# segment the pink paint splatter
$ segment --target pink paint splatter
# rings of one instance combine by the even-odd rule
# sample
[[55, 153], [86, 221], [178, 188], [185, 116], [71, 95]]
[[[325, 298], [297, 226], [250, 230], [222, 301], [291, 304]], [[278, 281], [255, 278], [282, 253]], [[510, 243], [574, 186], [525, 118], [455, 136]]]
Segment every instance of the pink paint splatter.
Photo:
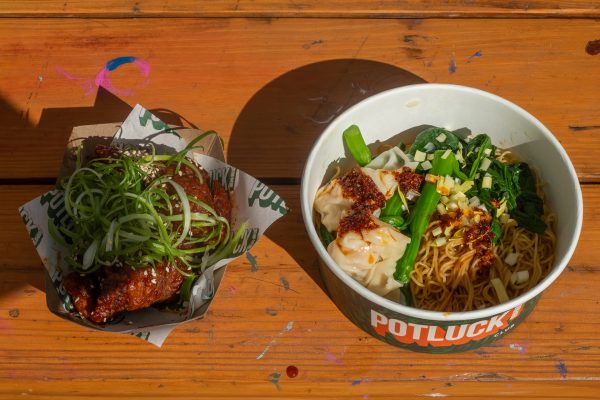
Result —
[[101, 86], [116, 95], [129, 96], [133, 94], [133, 89], [120, 89], [115, 87], [110, 80], [110, 72], [116, 69], [121, 65], [131, 63], [137, 66], [142, 76], [146, 78], [141, 86], [145, 86], [148, 84], [150, 71], [150, 64], [146, 61], [132, 57], [118, 57], [107, 62], [105, 67], [95, 76], [95, 84], [98, 88]]
[[147, 61], [130, 56], [125, 56], [112, 59], [105, 64], [104, 68], [101, 69], [93, 80], [88, 78], [76, 76], [59, 67], [54, 68], [56, 72], [68, 80], [80, 82], [85, 91], [85, 95], [88, 96], [94, 92], [94, 86], [98, 87], [102, 87], [116, 95], [129, 96], [133, 94], [133, 89], [129, 88], [118, 88], [113, 85], [110, 79], [110, 73], [122, 65], [130, 63], [137, 67], [141, 75], [145, 78], [140, 87], [144, 87], [148, 84], [151, 67]]
[[85, 95], [88, 96], [92, 94], [94, 90], [93, 84], [91, 79], [76, 76], [69, 73], [60, 67], [56, 66], [55, 69], [56, 73], [62, 76], [68, 80], [74, 81], [78, 81], [85, 91]]

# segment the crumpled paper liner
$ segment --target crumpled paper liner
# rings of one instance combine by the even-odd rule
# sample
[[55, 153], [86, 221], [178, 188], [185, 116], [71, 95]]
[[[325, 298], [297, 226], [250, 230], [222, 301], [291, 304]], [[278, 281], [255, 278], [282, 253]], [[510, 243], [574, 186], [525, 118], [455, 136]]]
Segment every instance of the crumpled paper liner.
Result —
[[[47, 271], [46, 291], [48, 308], [63, 319], [97, 330], [134, 335], [160, 347], [172, 330], [180, 323], [201, 318], [206, 312], [221, 281], [227, 264], [250, 249], [273, 222], [286, 214], [287, 208], [283, 199], [262, 183], [251, 176], [225, 163], [221, 142], [216, 135], [209, 135], [197, 143], [200, 147], [189, 153], [209, 174], [211, 179], [219, 181], [228, 190], [232, 191], [232, 231], [246, 220], [248, 224], [244, 236], [234, 251], [234, 256], [220, 261], [207, 269], [194, 285], [187, 309], [177, 311], [160, 309], [152, 307], [124, 314], [114, 321], [104, 325], [97, 325], [79, 317], [69, 296], [62, 285], [62, 280], [70, 271], [63, 261], [67, 251], [52, 239], [48, 231], [48, 222], [51, 217], [60, 223], [67, 218], [61, 191], [55, 190], [47, 192], [23, 205], [19, 210], [34, 245]], [[69, 175], [75, 168], [74, 149], [82, 145], [82, 160], [91, 156], [97, 144], [143, 144], [152, 142], [159, 154], [172, 154], [184, 148], [188, 142], [202, 132], [195, 129], [181, 129], [171, 128], [140, 105], [136, 105], [123, 124], [107, 124], [75, 127], [69, 141], [59, 176]]]

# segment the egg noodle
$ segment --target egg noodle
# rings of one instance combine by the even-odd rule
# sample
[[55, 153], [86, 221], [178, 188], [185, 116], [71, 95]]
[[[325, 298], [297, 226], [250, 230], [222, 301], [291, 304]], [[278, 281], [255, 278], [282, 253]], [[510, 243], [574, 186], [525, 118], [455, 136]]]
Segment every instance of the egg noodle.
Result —
[[[502, 225], [502, 235], [499, 243], [494, 246], [495, 261], [489, 272], [489, 276], [478, 275], [476, 251], [472, 243], [465, 243], [464, 237], [451, 238], [445, 245], [437, 247], [431, 231], [439, 225], [439, 221], [430, 222], [419, 250], [417, 261], [410, 277], [410, 287], [415, 307], [429, 310], [449, 312], [464, 311], [488, 307], [501, 303], [492, 282], [493, 277], [499, 279], [509, 299], [516, 297], [532, 288], [548, 274], [554, 262], [556, 215], [545, 210], [543, 219], [548, 227], [542, 235], [533, 233], [517, 226], [515, 219], [510, 219]], [[527, 271], [530, 278], [520, 283], [511, 281], [511, 277], [520, 271]], [[511, 253], [519, 254], [517, 263], [511, 267], [503, 261]], [[539, 194], [543, 199], [543, 193], [540, 189]]]

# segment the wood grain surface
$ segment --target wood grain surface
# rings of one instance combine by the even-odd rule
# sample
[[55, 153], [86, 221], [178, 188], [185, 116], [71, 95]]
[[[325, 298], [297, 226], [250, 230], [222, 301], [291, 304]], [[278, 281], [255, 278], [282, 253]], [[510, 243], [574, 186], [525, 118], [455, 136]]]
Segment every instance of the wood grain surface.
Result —
[[[122, 121], [136, 101], [148, 107], [171, 109], [202, 128], [216, 130], [225, 137], [229, 162], [258, 177], [299, 177], [310, 146], [329, 121], [351, 105], [379, 91], [411, 83], [426, 82], [458, 83], [490, 91], [518, 104], [539, 118], [559, 139], [571, 157], [582, 182], [600, 181], [600, 107], [599, 57], [586, 53], [586, 43], [599, 38], [600, 22], [593, 20], [510, 20], [418, 20], [270, 19], [201, 19], [105, 20], [0, 19], [0, 109], [4, 109], [4, 142], [0, 150], [0, 178], [26, 178], [55, 177], [72, 126]], [[112, 92], [98, 91], [96, 80], [108, 61], [120, 56], [134, 56], [148, 63], [148, 77], [129, 63], [109, 73]]]
[[[407, 396], [445, 395], [477, 398], [487, 392], [503, 396], [535, 397], [543, 392], [543, 398], [592, 398], [598, 393], [600, 370], [600, 311], [598, 307], [599, 265], [588, 261], [600, 259], [600, 248], [592, 246], [599, 234], [600, 215], [594, 205], [600, 198], [600, 187], [593, 185], [584, 188], [585, 220], [580, 243], [574, 257], [562, 275], [545, 293], [531, 316], [512, 333], [490, 346], [462, 354], [432, 355], [412, 353], [391, 347], [365, 334], [346, 319], [324, 293], [316, 265], [316, 256], [304, 234], [298, 204], [298, 188], [293, 186], [274, 187], [289, 203], [291, 214], [276, 223], [252, 251], [258, 263], [255, 269], [243, 258], [230, 265], [213, 304], [206, 318], [177, 327], [160, 350], [133, 337], [90, 331], [55, 317], [46, 308], [43, 288], [44, 272], [15, 210], [20, 204], [50, 188], [46, 186], [7, 186], [0, 188], [0, 216], [12, 230], [0, 232], [1, 251], [4, 255], [0, 277], [0, 311], [3, 339], [0, 343], [0, 396], [11, 398], [20, 394], [52, 396], [60, 393], [65, 398], [84, 398], [101, 382], [105, 396], [126, 393], [134, 399], [150, 395], [165, 398], [185, 397], [198, 391], [209, 397], [228, 397], [237, 394], [255, 398], [278, 397], [355, 398], [366, 394], [373, 398], [393, 398], [392, 391], [401, 390]], [[291, 364], [300, 370], [296, 378], [287, 378], [285, 370]], [[272, 374], [281, 374], [274, 384]]]
[[583, 0], [558, 0], [501, 1], [493, 0], [478, 1], [472, 0], [380, 0], [376, 1], [368, 0], [289, 0], [285, 1], [273, 0], [151, 0], [126, 1], [106, 0], [99, 1], [73, 0], [62, 1], [42, 0], [17, 2], [8, 0], [1, 0], [0, 5], [0, 16], [15, 17], [31, 16], [42, 17], [100, 17], [104, 18], [185, 17], [286, 17], [401, 18], [418, 18], [445, 17], [449, 18], [482, 17], [500, 18], [505, 17], [596, 17], [600, 16], [600, 6], [597, 1]]
[[[31, 398], [47, 399], [322, 398], [377, 399], [439, 397], [457, 398], [600, 399], [600, 247], [596, 246], [600, 231], [600, 90], [600, 4], [595, 1], [370, 1], [366, 0], [282, 1], [219, 0], [211, 1], [0, 1], [0, 363], [0, 399]], [[376, 340], [349, 322], [328, 297], [318, 271], [316, 255], [306, 235], [300, 214], [299, 183], [304, 161], [314, 140], [333, 118], [358, 101], [389, 88], [420, 82], [456, 83], [490, 91], [522, 106], [548, 127], [567, 150], [583, 186], [585, 222], [577, 248], [566, 270], [544, 293], [534, 312], [510, 334], [489, 346], [459, 354], [434, 355], [406, 352]], [[45, 272], [16, 209], [53, 186], [68, 136], [74, 126], [122, 121], [137, 102], [153, 110], [169, 123], [217, 130], [224, 139], [228, 162], [268, 182], [286, 201], [292, 212], [274, 224], [252, 250], [256, 266], [243, 256], [231, 264], [206, 317], [177, 327], [160, 349], [133, 337], [92, 331], [60, 319], [46, 309]], [[298, 368], [298, 376], [286, 376], [288, 365]]]

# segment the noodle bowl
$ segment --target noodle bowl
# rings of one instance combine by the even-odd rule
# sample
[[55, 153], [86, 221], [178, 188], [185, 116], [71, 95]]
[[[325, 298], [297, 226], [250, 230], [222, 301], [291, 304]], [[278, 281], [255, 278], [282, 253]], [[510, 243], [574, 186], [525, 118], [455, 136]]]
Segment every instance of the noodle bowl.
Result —
[[[582, 216], [582, 199], [576, 173], [565, 151], [547, 128], [523, 109], [497, 96], [475, 89], [455, 85], [425, 84], [397, 88], [372, 96], [344, 112], [328, 126], [314, 145], [307, 160], [302, 177], [301, 204], [306, 230], [320, 260], [320, 269], [329, 295], [340, 310], [355, 324], [373, 336], [392, 345], [423, 352], [456, 352], [475, 348], [498, 339], [522, 322], [533, 309], [541, 294], [560, 274], [573, 254], [581, 228]], [[372, 143], [371, 150], [386, 150], [400, 142], [413, 143], [418, 132], [414, 128], [425, 124], [443, 127], [451, 131], [467, 127], [473, 132], [486, 132], [498, 147], [510, 149], [523, 160], [534, 166], [538, 182], [547, 182], [542, 194], [545, 211], [541, 221], [549, 228], [541, 234], [532, 234], [506, 219], [500, 229], [502, 241], [493, 248], [494, 263], [490, 266], [488, 277], [505, 288], [507, 300], [499, 301], [494, 284], [478, 282], [475, 262], [463, 262], [463, 268], [453, 268], [451, 272], [441, 269], [453, 258], [473, 261], [472, 250], [460, 240], [459, 227], [448, 237], [446, 243], [426, 246], [433, 236], [435, 215], [427, 222], [414, 264], [423, 262], [428, 269], [411, 270], [406, 287], [410, 287], [414, 303], [410, 305], [391, 292], [385, 295], [377, 294], [348, 274], [328, 252], [321, 240], [314, 201], [325, 176], [333, 176], [332, 163], [342, 166], [340, 177], [348, 171], [347, 165], [337, 161], [349, 156], [342, 142], [342, 132], [353, 123], [359, 126], [367, 143]], [[454, 301], [444, 297], [445, 291], [431, 281], [430, 277], [446, 282], [448, 292], [456, 284]], [[437, 257], [439, 272], [434, 271], [427, 259]], [[435, 304], [425, 305], [420, 299], [432, 296]], [[473, 294], [469, 297], [469, 283], [461, 287], [468, 276]], [[497, 156], [509, 160], [508, 155], [497, 152]], [[523, 276], [526, 271], [529, 277], [523, 281]], [[395, 142], [385, 140], [394, 137]]]

